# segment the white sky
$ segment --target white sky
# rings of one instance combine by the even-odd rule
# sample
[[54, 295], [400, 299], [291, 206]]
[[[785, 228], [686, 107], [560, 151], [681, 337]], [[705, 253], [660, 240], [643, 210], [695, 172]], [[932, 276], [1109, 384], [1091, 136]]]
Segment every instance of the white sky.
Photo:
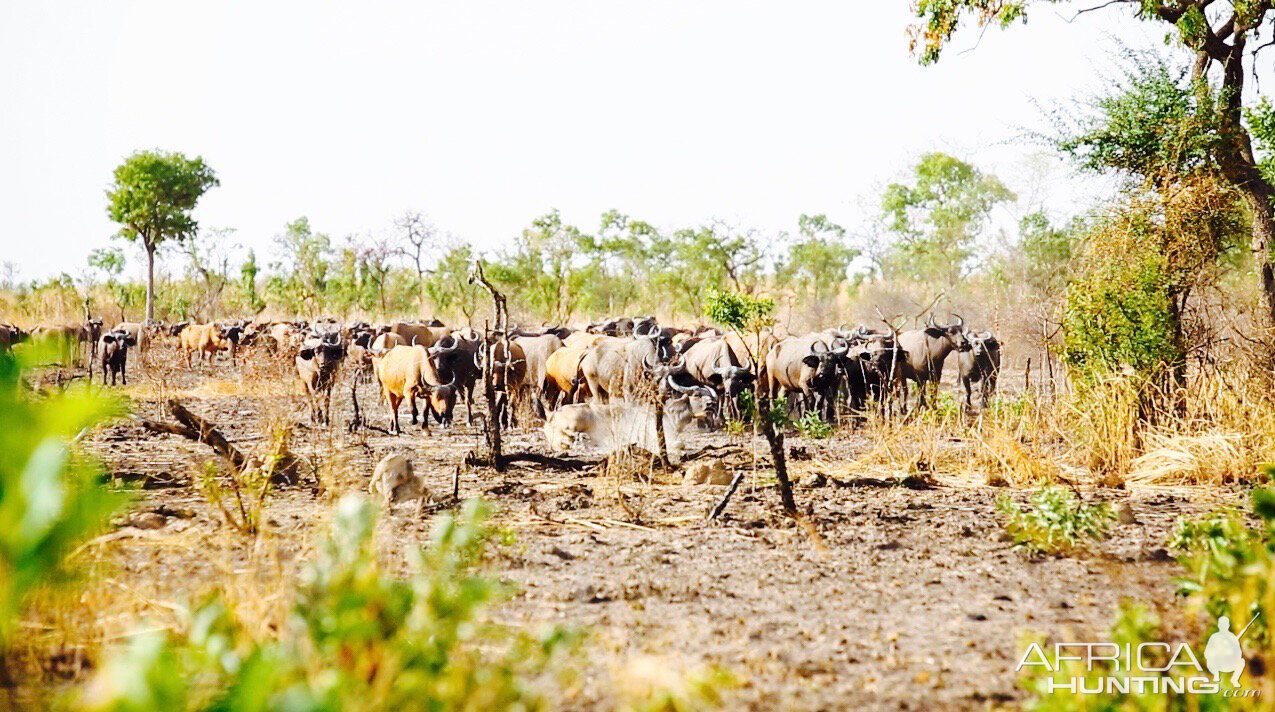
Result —
[[[824, 212], [847, 226], [857, 224], [881, 184], [898, 178], [918, 153], [936, 149], [957, 153], [1022, 190], [1030, 146], [1012, 142], [1022, 128], [1043, 125], [1033, 100], [1048, 103], [1095, 91], [1115, 46], [1108, 32], [1134, 48], [1162, 44], [1164, 26], [1136, 23], [1118, 10], [1093, 13], [1069, 24], [1074, 7], [1036, 7], [1029, 26], [985, 33], [975, 52], [976, 32], [962, 34], [938, 66], [919, 68], [907, 52], [908, 1], [744, 2], [737, 0], [374, 2], [220, 2], [67, 0], [4, 3], [0, 24], [0, 262], [16, 262], [20, 278], [82, 272], [88, 251], [111, 243], [104, 195], [113, 167], [136, 148], [160, 148], [204, 156], [222, 180], [195, 212], [204, 227], [236, 227], [236, 239], [264, 256], [285, 222], [302, 215], [333, 237], [384, 229], [407, 208], [422, 208], [441, 227], [484, 248], [498, 248], [550, 207], [589, 231], [608, 207], [669, 227], [720, 217], [771, 230], [795, 228], [797, 214]], [[1046, 183], [1050, 207], [1060, 216], [1081, 210], [1093, 183], [1059, 177]], [[141, 273], [138, 252], [130, 250], [130, 274]]]

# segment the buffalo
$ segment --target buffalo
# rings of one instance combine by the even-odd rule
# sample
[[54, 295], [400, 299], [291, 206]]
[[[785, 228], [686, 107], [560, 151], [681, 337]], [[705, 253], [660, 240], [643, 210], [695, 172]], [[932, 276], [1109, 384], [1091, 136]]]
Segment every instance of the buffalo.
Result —
[[970, 349], [958, 353], [959, 380], [965, 391], [966, 407], [972, 407], [971, 398], [974, 383], [980, 384], [980, 402], [982, 407], [986, 407], [990, 398], [995, 392], [1001, 363], [1000, 346], [998, 339], [991, 331], [986, 332], [973, 332], [968, 335]]
[[[962, 352], [970, 350], [970, 343], [966, 333], [964, 319], [957, 315], [957, 322], [947, 325], [938, 324], [931, 314], [925, 328], [904, 331], [898, 334], [897, 342], [904, 355], [902, 370], [904, 377], [918, 383], [918, 407], [923, 408], [927, 405], [927, 390], [937, 393], [946, 359], [953, 351]], [[905, 381], [903, 397], [906, 405], [906, 385]]]

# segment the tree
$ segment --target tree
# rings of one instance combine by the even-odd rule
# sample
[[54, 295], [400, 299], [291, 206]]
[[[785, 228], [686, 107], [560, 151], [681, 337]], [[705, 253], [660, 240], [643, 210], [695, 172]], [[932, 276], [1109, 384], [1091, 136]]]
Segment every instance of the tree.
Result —
[[1077, 239], [1084, 229], [1084, 220], [1074, 219], [1065, 224], [1059, 225], [1052, 223], [1044, 211], [1038, 210], [1025, 215], [1019, 222], [1017, 240], [1009, 254], [1002, 255], [997, 266], [998, 272], [1010, 285], [1029, 285], [1046, 297], [1054, 297], [1062, 293], [1066, 286], [1069, 275], [1069, 269]]
[[277, 298], [283, 301], [294, 312], [305, 312], [312, 315], [322, 311], [326, 303], [329, 263], [332, 251], [331, 240], [326, 234], [313, 232], [308, 219], [303, 216], [287, 225], [283, 234], [276, 236], [275, 241], [283, 259], [281, 267], [287, 274], [273, 276], [267, 288]]
[[[1272, 264], [1272, 246], [1275, 241], [1275, 186], [1262, 169], [1244, 113], [1246, 79], [1258, 53], [1270, 42], [1250, 50], [1249, 39], [1275, 32], [1275, 22], [1271, 17], [1272, 0], [1249, 0], [1218, 4], [1210, 0], [1111, 0], [1091, 8], [1118, 6], [1130, 7], [1139, 19], [1167, 24], [1175, 29], [1178, 42], [1195, 55], [1190, 77], [1197, 82], [1208, 81], [1211, 70], [1217, 70], [1216, 104], [1212, 111], [1213, 124], [1210, 130], [1217, 141], [1209, 149], [1223, 176], [1242, 194], [1251, 215], [1251, 247], [1257, 258], [1268, 320], [1275, 325], [1275, 268]], [[1058, 4], [1064, 0], [918, 0], [913, 7], [919, 22], [910, 28], [911, 47], [923, 64], [935, 63], [961, 23], [973, 21], [980, 26], [998, 25], [1003, 28], [1018, 22], [1026, 23], [1029, 5]]]
[[169, 239], [185, 239], [195, 234], [198, 226], [191, 214], [201, 196], [210, 188], [220, 184], [215, 174], [199, 157], [191, 159], [178, 152], [151, 151], [135, 152], [114, 170], [114, 184], [107, 190], [109, 218], [123, 226], [117, 236], [141, 244], [147, 256], [147, 275], [146, 320], [154, 321], [154, 262], [156, 250]]
[[847, 281], [848, 272], [851, 262], [859, 255], [859, 251], [845, 244], [846, 231], [843, 227], [830, 221], [823, 214], [811, 216], [803, 214], [798, 219], [799, 237], [790, 244], [786, 258], [776, 268], [777, 281], [792, 287], [801, 303], [816, 309], [825, 309], [829, 300], [835, 299]]
[[[786, 514], [795, 518], [798, 513], [786, 464], [783, 432], [779, 428], [785, 415], [782, 408], [771, 402], [768, 389], [761, 384], [761, 365], [764, 361], [763, 351], [764, 335], [773, 324], [775, 304], [772, 299], [735, 292], [713, 291], [707, 298], [703, 315], [737, 332], [752, 363], [756, 387], [753, 391], [757, 410], [754, 428], [760, 428], [768, 443], [780, 488], [781, 502]], [[714, 519], [725, 506], [727, 499], [738, 485], [743, 473], [739, 471], [725, 496], [710, 515]], [[751, 345], [747, 337], [752, 337]]]
[[230, 282], [230, 255], [240, 247], [230, 240], [236, 231], [232, 228], [213, 228], [201, 231], [198, 235], [181, 240], [179, 244], [189, 263], [189, 271], [198, 277], [202, 283], [203, 293], [196, 311], [209, 319], [219, 303], [221, 294]]
[[124, 320], [126, 307], [131, 305], [131, 298], [132, 294], [128, 284], [124, 284], [119, 281], [119, 277], [122, 273], [126, 262], [123, 250], [116, 248], [99, 248], [91, 251], [88, 258], [89, 266], [103, 273], [105, 277], [105, 283], [113, 298], [120, 313], [120, 321]]
[[951, 287], [958, 282], [973, 251], [974, 241], [984, 228], [994, 205], [1014, 200], [1016, 196], [993, 175], [983, 173], [970, 164], [944, 153], [927, 153], [914, 165], [912, 185], [893, 183], [887, 187], [882, 198], [882, 210], [890, 231], [897, 239], [886, 254], [884, 266], [887, 272], [917, 280], [941, 280]]
[[588, 259], [588, 237], [577, 227], [563, 222], [558, 211], [554, 210], [534, 220], [519, 238], [515, 252], [499, 263], [490, 266], [492, 280], [507, 288], [513, 301], [521, 306], [529, 307], [540, 317], [564, 324], [582, 307], [587, 309], [597, 306], [597, 292], [591, 288], [600, 269]]
[[762, 268], [766, 253], [761, 235], [755, 230], [730, 226], [724, 222], [716, 220], [700, 227], [679, 229], [670, 236], [654, 236], [650, 254], [661, 268], [656, 280], [657, 291], [671, 298], [673, 308], [691, 315], [700, 315], [712, 290], [730, 289], [751, 295], [762, 283]]
[[470, 267], [474, 262], [475, 257], [469, 245], [462, 244], [451, 247], [443, 254], [425, 283], [425, 291], [437, 311], [444, 314], [451, 310], [455, 310], [463, 314], [467, 325], [472, 325], [473, 318], [478, 308], [481, 288], [468, 281]]
[[255, 315], [265, 309], [266, 305], [259, 295], [256, 286], [259, 269], [255, 255], [255, 251], [250, 250], [247, 257], [240, 270], [239, 290], [245, 303]]
[[438, 230], [420, 211], [408, 211], [394, 222], [401, 242], [396, 252], [410, 260], [417, 276], [417, 287], [422, 309], [426, 288], [425, 274], [429, 271], [425, 267], [428, 257], [428, 253], [436, 247]]

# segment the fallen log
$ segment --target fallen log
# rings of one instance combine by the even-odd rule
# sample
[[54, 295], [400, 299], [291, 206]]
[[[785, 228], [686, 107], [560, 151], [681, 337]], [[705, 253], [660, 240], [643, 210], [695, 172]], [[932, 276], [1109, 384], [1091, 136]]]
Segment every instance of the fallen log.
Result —
[[256, 463], [230, 442], [212, 422], [190, 411], [176, 400], [168, 400], [168, 412], [179, 422], [175, 424], [133, 416], [141, 425], [152, 432], [178, 435], [207, 445], [240, 472], [254, 466], [270, 466], [271, 481], [276, 484], [295, 485], [300, 481], [301, 461], [288, 451], [279, 453], [273, 463]]

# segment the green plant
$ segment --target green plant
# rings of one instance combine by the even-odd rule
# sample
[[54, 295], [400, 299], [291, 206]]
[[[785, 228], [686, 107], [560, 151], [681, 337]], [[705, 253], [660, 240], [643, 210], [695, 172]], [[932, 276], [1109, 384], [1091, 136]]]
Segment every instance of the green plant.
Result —
[[1255, 489], [1251, 495], [1253, 512], [1260, 525], [1250, 527], [1243, 514], [1233, 509], [1225, 509], [1195, 520], [1179, 520], [1169, 546], [1179, 552], [1178, 560], [1186, 570], [1186, 575], [1178, 580], [1179, 592], [1189, 597], [1213, 618], [1223, 615], [1240, 622], [1236, 628], [1257, 617], [1244, 639], [1248, 645], [1270, 652], [1272, 645], [1270, 616], [1275, 614], [1275, 489]]
[[511, 593], [508, 587], [477, 572], [492, 531], [486, 523], [489, 507], [476, 499], [464, 503], [459, 517], [443, 516], [435, 524], [429, 546], [408, 554], [414, 573], [404, 580], [384, 572], [372, 544], [378, 509], [359, 495], [347, 495], [337, 504], [331, 532], [318, 543], [315, 559], [303, 570], [287, 622], [276, 638], [259, 642], [217, 595], [193, 613], [186, 634], [166, 640], [143, 636], [108, 660], [80, 699], [86, 708], [109, 710], [213, 709], [222, 710], [298, 709], [320, 710], [377, 709], [476, 710], [541, 709], [546, 703], [536, 683], [544, 676], [558, 671], [561, 656], [579, 636], [560, 627], [537, 636], [489, 621], [486, 611]]
[[794, 422], [793, 425], [804, 438], [811, 439], [825, 439], [829, 437], [833, 434], [833, 427], [829, 424], [823, 421], [815, 411], [808, 411], [803, 417]]
[[1005, 495], [997, 501], [998, 509], [1007, 517], [1006, 528], [1016, 548], [1024, 549], [1033, 555], [1050, 554], [1058, 555], [1071, 552], [1085, 539], [1099, 539], [1105, 535], [1115, 515], [1106, 503], [1086, 504], [1071, 490], [1053, 485], [1044, 485], [1031, 498], [1031, 508], [1025, 510]]
[[53, 356], [36, 348], [24, 351], [21, 358], [0, 350], [0, 666], [14, 625], [20, 618], [29, 594], [40, 587], [64, 581], [71, 576], [63, 567], [64, 558], [83, 540], [99, 531], [113, 511], [123, 504], [123, 497], [100, 486], [102, 471], [98, 463], [74, 450], [73, 440], [103, 419], [122, 412], [122, 403], [90, 394], [87, 390], [68, 390], [40, 397], [25, 390], [22, 380], [26, 364], [47, 362]]

